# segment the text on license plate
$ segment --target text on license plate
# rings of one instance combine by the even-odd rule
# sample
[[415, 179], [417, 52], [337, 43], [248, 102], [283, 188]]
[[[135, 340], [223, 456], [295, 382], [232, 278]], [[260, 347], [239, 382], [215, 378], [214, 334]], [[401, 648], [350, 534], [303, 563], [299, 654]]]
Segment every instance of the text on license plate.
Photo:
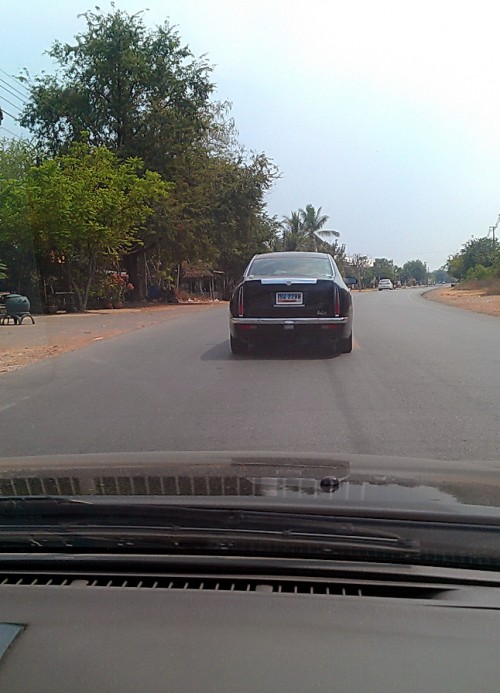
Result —
[[276, 305], [303, 305], [303, 296], [302, 292], [276, 292]]

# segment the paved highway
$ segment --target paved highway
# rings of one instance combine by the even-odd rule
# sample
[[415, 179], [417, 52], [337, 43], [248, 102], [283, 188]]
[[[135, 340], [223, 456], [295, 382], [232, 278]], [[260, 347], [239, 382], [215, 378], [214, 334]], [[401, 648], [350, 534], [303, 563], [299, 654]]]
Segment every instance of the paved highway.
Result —
[[354, 294], [355, 345], [352, 354], [331, 358], [302, 349], [267, 349], [236, 357], [229, 353], [226, 306], [211, 307], [160, 326], [143, 329], [0, 377], [0, 456], [118, 451], [167, 450], [268, 450], [379, 454], [442, 459], [487, 460], [500, 458], [500, 320], [428, 301], [416, 290]]

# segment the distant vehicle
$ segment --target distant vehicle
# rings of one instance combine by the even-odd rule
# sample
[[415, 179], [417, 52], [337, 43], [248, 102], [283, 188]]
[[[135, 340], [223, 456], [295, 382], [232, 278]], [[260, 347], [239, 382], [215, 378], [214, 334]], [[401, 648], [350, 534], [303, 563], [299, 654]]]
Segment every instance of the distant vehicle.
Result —
[[300, 337], [308, 337], [325, 347], [332, 353], [348, 353], [352, 351], [352, 297], [348, 287], [357, 283], [356, 277], [347, 277], [344, 281], [333, 259], [329, 254], [313, 252], [277, 252], [257, 255], [253, 257], [244, 273], [242, 281], [236, 286], [230, 301], [230, 345], [233, 353], [244, 353], [250, 345], [267, 340], [286, 341]]
[[393, 290], [394, 286], [391, 280], [389, 279], [381, 279], [378, 284], [378, 289], [379, 291], [386, 290]]

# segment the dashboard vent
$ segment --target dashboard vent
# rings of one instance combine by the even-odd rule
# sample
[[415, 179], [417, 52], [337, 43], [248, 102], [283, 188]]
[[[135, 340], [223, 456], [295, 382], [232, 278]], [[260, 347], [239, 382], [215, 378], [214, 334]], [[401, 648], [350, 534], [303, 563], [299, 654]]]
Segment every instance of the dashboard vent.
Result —
[[380, 582], [365, 580], [347, 582], [342, 580], [312, 580], [308, 578], [254, 577], [241, 577], [186, 575], [144, 575], [128, 574], [112, 575], [77, 573], [4, 573], [0, 573], [0, 586], [49, 586], [89, 588], [142, 589], [160, 589], [164, 590], [261, 593], [298, 595], [395, 598], [412, 599], [435, 599], [450, 587], [443, 586], [424, 585], [398, 582]]

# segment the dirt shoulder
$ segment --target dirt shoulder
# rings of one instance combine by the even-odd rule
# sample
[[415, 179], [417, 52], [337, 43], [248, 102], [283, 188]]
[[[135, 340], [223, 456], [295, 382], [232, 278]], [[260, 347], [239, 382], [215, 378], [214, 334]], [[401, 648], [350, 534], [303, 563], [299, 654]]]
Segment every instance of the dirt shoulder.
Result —
[[118, 310], [91, 311], [81, 314], [34, 315], [35, 325], [25, 320], [22, 325], [0, 325], [0, 375], [32, 364], [38, 361], [78, 349], [101, 340], [110, 338], [135, 330], [162, 324], [176, 319], [188, 313], [210, 310], [224, 302], [210, 303], [148, 306], [139, 308], [126, 308]]
[[424, 294], [425, 298], [467, 310], [485, 314], [496, 317], [500, 317], [500, 282], [471, 282], [466, 285], [459, 285], [452, 287], [445, 287], [429, 291]]

